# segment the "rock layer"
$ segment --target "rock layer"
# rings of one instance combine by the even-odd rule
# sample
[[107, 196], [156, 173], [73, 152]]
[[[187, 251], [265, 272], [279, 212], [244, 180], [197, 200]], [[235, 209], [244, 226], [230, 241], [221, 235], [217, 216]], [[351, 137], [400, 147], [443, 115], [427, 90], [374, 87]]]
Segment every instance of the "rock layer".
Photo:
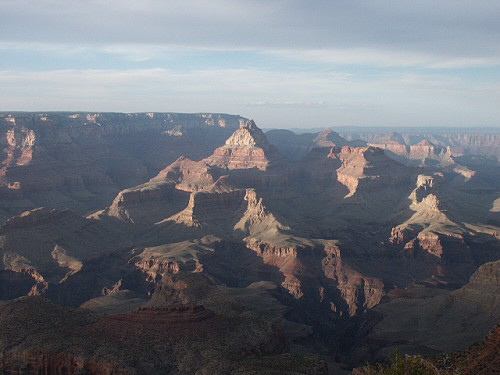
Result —
[[[131, 114], [109, 113], [10, 113], [0, 113], [0, 143], [3, 147], [3, 153], [0, 157], [0, 219], [40, 206], [55, 208], [70, 208], [79, 212], [89, 211], [103, 206], [121, 189], [136, 185], [155, 175], [163, 167], [183, 154], [196, 158], [204, 158], [237, 127], [241, 117], [221, 114], [192, 114], [155, 113]], [[182, 134], [171, 135], [170, 130], [183, 128]]]

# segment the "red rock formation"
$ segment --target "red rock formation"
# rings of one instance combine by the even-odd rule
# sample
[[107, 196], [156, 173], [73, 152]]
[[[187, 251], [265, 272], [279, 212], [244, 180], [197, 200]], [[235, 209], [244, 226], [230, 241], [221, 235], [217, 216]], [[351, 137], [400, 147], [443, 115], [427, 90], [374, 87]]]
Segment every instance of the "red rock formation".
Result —
[[261, 256], [265, 257], [267, 256], [271, 256], [279, 258], [297, 258], [298, 252], [299, 250], [297, 246], [288, 245], [288, 246], [285, 245], [281, 246], [270, 243], [264, 243], [254, 238], [249, 237], [245, 243], [248, 248], [254, 251]]
[[183, 156], [181, 156], [173, 163], [161, 171], [150, 181], [173, 181], [177, 182], [177, 188], [187, 191], [195, 191], [200, 190], [215, 183], [215, 181], [220, 177], [221, 172], [202, 161], [199, 162], [193, 161]]
[[246, 121], [242, 120], [239, 129], [234, 132], [224, 145], [216, 149], [212, 155], [198, 162], [182, 157], [159, 173], [152, 181], [172, 180], [176, 182], [179, 189], [190, 191], [197, 191], [211, 187], [221, 176], [228, 175], [233, 186], [242, 188], [249, 187], [261, 187], [267, 189], [282, 189], [294, 174], [293, 168], [267, 141], [266, 137], [253, 121]]
[[218, 225], [218, 223], [230, 220], [234, 214], [240, 207], [246, 194], [246, 190], [236, 190], [228, 192], [207, 192], [201, 191], [191, 193], [187, 207], [185, 209], [169, 218], [169, 220], [177, 223], [181, 223], [187, 226]]
[[373, 147], [356, 147], [344, 146], [342, 147], [333, 147], [329, 149], [313, 149], [308, 157], [304, 159], [305, 167], [312, 173], [314, 180], [324, 184], [330, 184], [337, 181], [348, 189], [347, 197], [353, 196], [358, 190], [372, 190], [404, 184], [409, 182], [411, 175], [413, 171], [387, 157], [381, 149]]
[[404, 144], [402, 144], [396, 141], [386, 141], [388, 142], [378, 143], [370, 143], [370, 147], [371, 146], [383, 149], [391, 152], [399, 156], [407, 158], [410, 153], [410, 147]]
[[109, 207], [90, 216], [97, 218], [101, 218], [107, 216], [116, 218], [122, 221], [139, 225], [149, 225], [162, 220], [168, 217], [181, 209], [187, 202], [188, 198], [188, 194], [175, 189], [175, 183], [166, 181], [157, 183], [152, 182], [135, 187], [123, 190], [118, 194]]
[[458, 156], [463, 154], [459, 150], [448, 147], [444, 147], [438, 146], [426, 140], [423, 140], [416, 144], [409, 146], [395, 141], [391, 141], [380, 143], [370, 143], [370, 146], [381, 148], [404, 158], [416, 160], [423, 160], [427, 159], [438, 160], [450, 160], [450, 156]]
[[424, 140], [432, 143], [437, 146], [444, 147], [452, 147], [452, 154], [456, 151], [462, 154], [464, 150], [476, 155], [490, 155], [498, 158], [500, 155], [500, 136], [493, 130], [489, 133], [463, 131], [465, 132], [436, 131], [435, 133], [427, 133], [424, 131], [415, 130], [410, 133], [395, 134], [391, 136], [386, 133], [379, 133], [375, 132], [369, 133], [342, 133], [343, 137], [349, 140], [356, 139], [361, 139], [375, 145], [387, 144], [395, 142], [409, 146], [415, 145]]
[[366, 142], [360, 140], [348, 141], [330, 128], [326, 128], [318, 133], [303, 133], [297, 134], [289, 130], [277, 129], [266, 132], [266, 136], [271, 144], [275, 146], [279, 151], [282, 154], [290, 160], [299, 161], [313, 149], [318, 147], [347, 146], [362, 147], [366, 145]]
[[451, 160], [451, 156], [460, 156], [461, 154], [460, 150], [454, 150], [449, 147], [443, 147], [437, 146], [427, 140], [423, 140], [415, 145], [410, 146], [410, 151], [408, 157], [411, 159], [418, 159], [423, 160], [423, 159], [446, 160]]
[[[205, 157], [238, 126], [240, 117], [217, 114], [202, 114], [190, 115], [161, 113], [139, 114], [79, 113], [22, 113], [10, 114], [0, 113], [0, 148], [4, 152], [0, 157], [0, 219], [41, 205], [54, 208], [67, 207], [82, 213], [101, 207], [121, 189], [142, 183], [159, 171], [164, 165], [170, 163], [183, 154], [198, 158]], [[181, 125], [184, 130], [181, 136], [173, 136], [167, 132]]]
[[[344, 313], [339, 302], [347, 305], [347, 311], [345, 311], [349, 316], [353, 316], [380, 303], [381, 298], [385, 295], [384, 286], [383, 282], [380, 280], [364, 276], [343, 262], [341, 249], [336, 245], [327, 245], [325, 248], [326, 257], [322, 260], [322, 266], [325, 276], [330, 279], [336, 282], [336, 289], [340, 291], [341, 301], [333, 301], [330, 302], [332, 311], [336, 312], [341, 315]], [[338, 307], [335, 302], [339, 303]]]
[[217, 241], [214, 237], [214, 241], [205, 244], [200, 241], [188, 241], [157, 246], [136, 249], [135, 253], [138, 254], [129, 262], [134, 262], [135, 267], [147, 276], [147, 281], [151, 283], [156, 283], [170, 275], [176, 274], [182, 271], [193, 272], [202, 272], [205, 258], [214, 252], [213, 248]]
[[299, 277], [304, 267], [299, 257], [299, 251], [309, 251], [312, 249], [288, 242], [282, 243], [265, 242], [248, 236], [245, 240], [246, 247], [256, 252], [262, 259], [264, 264], [272, 266], [277, 268], [284, 278], [281, 286], [291, 294], [294, 298], [298, 299], [304, 296], [303, 285]]
[[242, 120], [240, 123], [240, 128], [234, 132], [224, 145], [216, 149], [212, 155], [203, 161], [207, 164], [221, 168], [226, 168], [230, 170], [237, 169], [249, 169], [254, 168], [266, 171], [274, 158], [280, 158], [276, 151], [268, 142], [263, 132], [257, 127], [253, 121], [248, 121]]

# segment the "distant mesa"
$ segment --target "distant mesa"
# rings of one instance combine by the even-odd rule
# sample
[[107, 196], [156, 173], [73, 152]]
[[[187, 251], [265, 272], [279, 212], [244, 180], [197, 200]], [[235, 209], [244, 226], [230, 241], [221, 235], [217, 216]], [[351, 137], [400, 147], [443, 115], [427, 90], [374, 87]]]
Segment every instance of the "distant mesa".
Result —
[[208, 157], [198, 162], [184, 157], [179, 158], [169, 166], [164, 169], [150, 181], [158, 181], [171, 180], [176, 182], [178, 188], [188, 191], [197, 191], [208, 188], [210, 186], [216, 187], [216, 183], [221, 177], [226, 176], [223, 181], [230, 181], [233, 187], [245, 188], [257, 185], [278, 188], [284, 185], [293, 173], [293, 167], [268, 141], [262, 130], [258, 128], [253, 120], [242, 120], [239, 127], [226, 141], [223, 145], [219, 147]]
[[[387, 132], [387, 128], [347, 134], [338, 128], [299, 134], [286, 130], [263, 131], [251, 120], [226, 114], [120, 113], [0, 113], [0, 359], [0, 372], [82, 372], [91, 374], [226, 373], [327, 374], [325, 363], [307, 352], [342, 360], [341, 368], [350, 368], [381, 359], [392, 346], [411, 354], [427, 355], [465, 347], [488, 332], [498, 318], [498, 260], [500, 252], [500, 165], [494, 155], [498, 150], [498, 134]], [[473, 153], [483, 147], [483, 155]]]

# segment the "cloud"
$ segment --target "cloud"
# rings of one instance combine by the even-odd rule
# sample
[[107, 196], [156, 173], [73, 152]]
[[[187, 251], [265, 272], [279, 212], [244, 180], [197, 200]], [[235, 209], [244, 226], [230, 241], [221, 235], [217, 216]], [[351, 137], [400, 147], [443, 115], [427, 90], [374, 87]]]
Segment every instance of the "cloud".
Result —
[[275, 127], [283, 123], [288, 126], [367, 125], [491, 125], [498, 124], [500, 95], [500, 3], [496, 0], [398, 0], [310, 0], [142, 0], [0, 0], [0, 106], [7, 110], [179, 111], [209, 111], [238, 113], [259, 119], [263, 126]]
[[0, 96], [1, 110], [75, 110], [133, 112], [137, 111], [226, 112], [239, 114], [254, 118], [261, 126], [314, 127], [342, 125], [430, 126], [435, 125], [446, 126], [495, 125], [500, 117], [500, 86], [499, 82], [468, 83], [461, 79], [435, 74], [430, 75], [402, 73], [376, 77], [369, 80], [352, 75], [334, 72], [302, 71], [283, 71], [279, 72], [255, 69], [202, 69], [185, 72], [156, 68], [150, 69], [115, 70], [102, 70], [6, 71], [0, 71]]
[[250, 107], [269, 107], [273, 108], [282, 107], [305, 108], [323, 107], [326, 105], [325, 101], [303, 101], [283, 100], [278, 101], [259, 101], [251, 102], [247, 104]]
[[283, 58], [307, 62], [312, 62], [320, 64], [353, 65], [361, 65], [381, 67], [418, 67], [432, 69], [447, 69], [477, 67], [485, 67], [489, 66], [500, 65], [500, 56], [484, 57], [459, 57], [434, 55], [429, 53], [415, 52], [400, 50], [380, 50], [372, 48], [349, 48], [337, 49], [334, 48], [330, 49], [318, 49], [296, 50], [278, 49], [274, 50], [262, 51], [265, 53]]
[[263, 51], [292, 51], [296, 54], [306, 53], [309, 57], [334, 61], [391, 65], [423, 64], [445, 67], [498, 64], [500, 57], [500, 2], [493, 0], [472, 1], [468, 0], [419, 0], [379, 1], [343, 0], [328, 1], [316, 0], [306, 2], [298, 0], [171, 0], [167, 2], [158, 0], [137, 1], [133, 0], [2, 0], [0, 4], [0, 41], [19, 44], [40, 43], [104, 48], [127, 55], [134, 48], [153, 46], [158, 49], [165, 47], [211, 48], [221, 50], [249, 49]]

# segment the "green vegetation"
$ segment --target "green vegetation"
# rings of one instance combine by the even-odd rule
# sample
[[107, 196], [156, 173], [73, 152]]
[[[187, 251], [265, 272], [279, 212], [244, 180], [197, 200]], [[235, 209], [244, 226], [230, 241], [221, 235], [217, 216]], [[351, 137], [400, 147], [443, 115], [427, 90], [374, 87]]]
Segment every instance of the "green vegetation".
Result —
[[366, 368], [366, 374], [369, 375], [436, 375], [440, 373], [433, 364], [418, 356], [402, 356], [400, 352], [396, 349], [390, 354], [388, 358], [390, 362], [389, 364], [377, 364]]

